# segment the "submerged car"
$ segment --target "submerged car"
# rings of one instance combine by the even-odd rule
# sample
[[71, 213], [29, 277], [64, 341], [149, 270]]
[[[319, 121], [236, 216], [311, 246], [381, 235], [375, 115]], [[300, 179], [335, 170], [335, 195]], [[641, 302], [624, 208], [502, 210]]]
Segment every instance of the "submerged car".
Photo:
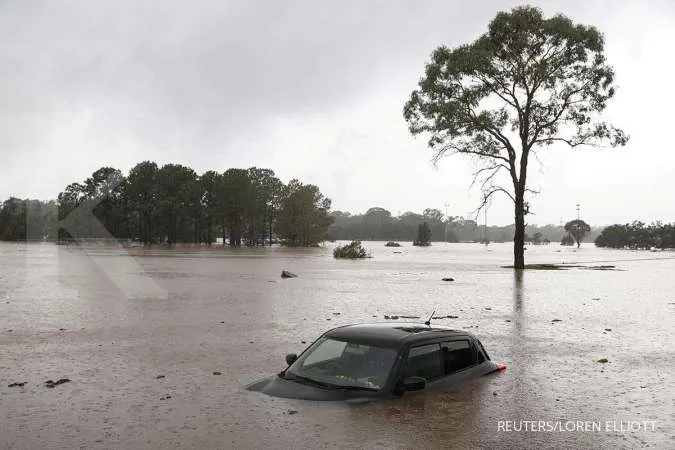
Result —
[[479, 340], [470, 333], [441, 326], [416, 323], [379, 323], [341, 326], [327, 331], [314, 342], [300, 355], [290, 354], [286, 356], [287, 368], [277, 375], [249, 385], [248, 390], [262, 392], [271, 396], [312, 400], [344, 400], [399, 396], [408, 391], [418, 391], [428, 388], [449, 387], [460, 382], [504, 369], [504, 365], [494, 363]]

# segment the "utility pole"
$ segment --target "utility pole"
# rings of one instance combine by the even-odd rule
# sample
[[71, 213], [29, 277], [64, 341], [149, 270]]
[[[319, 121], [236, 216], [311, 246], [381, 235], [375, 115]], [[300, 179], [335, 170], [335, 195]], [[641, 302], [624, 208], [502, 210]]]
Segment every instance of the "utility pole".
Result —
[[445, 205], [444, 203], [445, 209], [445, 241], [447, 244], [448, 222], [448, 209], [449, 205], [447, 202]]
[[576, 204], [577, 216], [577, 220], [580, 220], [580, 204]]
[[488, 246], [487, 227], [487, 207], [486, 205], [484, 212], [485, 217], [484, 234], [485, 245], [486, 247]]

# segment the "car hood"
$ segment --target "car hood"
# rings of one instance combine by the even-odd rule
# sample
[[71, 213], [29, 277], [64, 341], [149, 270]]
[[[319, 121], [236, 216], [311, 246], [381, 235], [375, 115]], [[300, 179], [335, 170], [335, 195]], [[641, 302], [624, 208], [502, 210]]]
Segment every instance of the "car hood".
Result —
[[250, 391], [261, 392], [271, 396], [304, 400], [325, 401], [348, 401], [351, 403], [356, 403], [367, 402], [378, 396], [379, 392], [372, 391], [353, 391], [338, 389], [327, 389], [299, 382], [284, 379], [278, 376], [274, 376], [252, 383], [245, 388]]

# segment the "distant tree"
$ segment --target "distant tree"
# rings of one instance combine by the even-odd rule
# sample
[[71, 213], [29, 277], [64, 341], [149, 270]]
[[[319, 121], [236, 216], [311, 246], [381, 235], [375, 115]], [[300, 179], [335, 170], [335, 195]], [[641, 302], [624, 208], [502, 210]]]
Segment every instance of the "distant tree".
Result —
[[418, 226], [417, 237], [413, 242], [413, 246], [427, 246], [431, 245], [431, 231], [429, 226], [427, 222], [424, 222]]
[[[470, 44], [451, 49], [443, 46], [434, 51], [423, 77], [403, 109], [412, 134], [430, 134], [428, 145], [435, 151], [434, 162], [449, 154], [459, 153], [476, 157], [485, 164], [474, 175], [474, 182], [480, 181], [483, 192], [482, 209], [496, 192], [506, 193], [514, 204], [515, 228], [514, 239], [514, 269], [524, 269], [525, 216], [529, 213], [527, 178], [528, 160], [533, 150], [556, 143], [565, 143], [572, 147], [608, 143], [612, 146], [624, 145], [629, 138], [621, 131], [597, 119], [615, 93], [613, 69], [606, 63], [603, 37], [595, 27], [576, 24], [561, 14], [545, 20], [540, 9], [525, 5], [499, 14], [490, 22], [488, 32]], [[507, 175], [507, 185], [499, 181], [498, 175], [503, 169]]]
[[7, 241], [26, 241], [26, 201], [12, 197], [2, 203], [0, 210], [0, 240]]
[[574, 239], [569, 233], [564, 235], [561, 241], [561, 245], [566, 246], [570, 246], [574, 245]]
[[542, 233], [540, 232], [535, 232], [533, 237], [532, 242], [535, 245], [541, 245], [542, 243]]
[[124, 191], [127, 215], [129, 219], [131, 231], [131, 237], [140, 239], [145, 244], [157, 242], [160, 232], [159, 228], [158, 207], [157, 201], [159, 197], [157, 182], [159, 168], [155, 162], [145, 161], [138, 164], [131, 169], [127, 178]]
[[591, 230], [590, 226], [583, 221], [577, 219], [566, 223], [564, 228], [567, 233], [574, 239], [576, 243], [578, 248], [585, 237]]
[[387, 239], [391, 238], [392, 224], [392, 217], [389, 211], [380, 207], [373, 207], [368, 210], [363, 217], [363, 235], [371, 240], [380, 239]]
[[244, 238], [245, 222], [246, 216], [250, 215], [248, 210], [252, 207], [250, 203], [253, 198], [252, 192], [253, 188], [247, 170], [243, 169], [234, 168], [224, 171], [222, 179], [223, 182], [220, 194], [222, 201], [222, 217], [223, 219], [222, 228], [224, 236], [227, 229], [229, 245], [233, 247], [240, 247]]
[[423, 211], [423, 217], [427, 220], [433, 222], [442, 222], [444, 216], [442, 212], [440, 210], [431, 208], [428, 208]]
[[157, 200], [156, 204], [161, 226], [162, 234], [168, 244], [174, 244], [178, 242], [191, 242], [194, 235], [195, 219], [195, 203], [199, 200], [196, 197], [197, 175], [190, 167], [174, 164], [166, 164], [157, 171]]
[[675, 248], [675, 223], [669, 224], [664, 224], [660, 222], [653, 223], [647, 227], [643, 222], [637, 221], [623, 225], [617, 224], [604, 228], [600, 235], [595, 240], [595, 245], [599, 247], [638, 249], [650, 249], [654, 248], [667, 249], [671, 249]]
[[278, 217], [277, 226], [277, 233], [282, 244], [290, 246], [315, 246], [326, 239], [327, 231], [334, 219], [329, 214], [331, 200], [324, 197], [317, 186], [311, 184], [305, 185], [294, 179], [290, 181], [286, 187]]

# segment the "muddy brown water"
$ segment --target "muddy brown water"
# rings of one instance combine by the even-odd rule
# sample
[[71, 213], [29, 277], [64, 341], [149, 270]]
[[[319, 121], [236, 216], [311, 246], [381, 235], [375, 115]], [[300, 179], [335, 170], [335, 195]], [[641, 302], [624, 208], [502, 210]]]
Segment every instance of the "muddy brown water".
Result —
[[[330, 247], [314, 249], [123, 250], [94, 247], [83, 249], [45, 244], [0, 244], [0, 449], [72, 448], [189, 448], [286, 449], [313, 448], [675, 448], [675, 252], [636, 252], [595, 249], [589, 244], [578, 250], [554, 245], [527, 248], [527, 262], [612, 264], [621, 270], [526, 271], [519, 276], [501, 266], [511, 263], [511, 245], [437, 244], [429, 248], [385, 248], [383, 242], [370, 242], [373, 258], [359, 261], [333, 260]], [[470, 331], [481, 339], [493, 360], [509, 365], [504, 373], [478, 379], [446, 392], [426, 391], [362, 406], [272, 398], [243, 389], [247, 384], [283, 369], [285, 353], [298, 352], [325, 330], [341, 324], [384, 321], [384, 315], [425, 315], [435, 309], [437, 315], [457, 315], [437, 322]], [[63, 378], [72, 380], [49, 389], [44, 382]], [[299, 275], [296, 279], [280, 279], [283, 268]], [[7, 387], [14, 382], [27, 382], [24, 386]], [[455, 282], [439, 281], [449, 275]]]

